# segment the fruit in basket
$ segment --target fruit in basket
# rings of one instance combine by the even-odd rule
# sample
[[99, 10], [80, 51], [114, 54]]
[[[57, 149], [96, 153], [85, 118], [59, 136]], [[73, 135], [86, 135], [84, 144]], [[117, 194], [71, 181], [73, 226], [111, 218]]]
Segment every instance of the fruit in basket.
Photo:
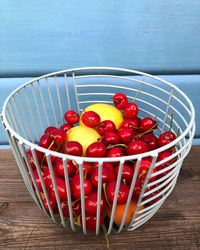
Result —
[[137, 104], [136, 104], [132, 102], [133, 103], [127, 103], [124, 109], [124, 116], [127, 118], [135, 118], [138, 114], [138, 108]]
[[118, 129], [119, 129], [124, 119], [122, 114], [120, 110], [119, 110], [115, 107], [111, 105], [107, 104], [99, 103], [101, 104], [94, 104], [87, 107], [86, 107], [81, 115], [80, 120], [79, 119], [80, 126], [85, 126], [83, 122], [82, 121], [82, 116], [85, 112], [89, 111], [93, 111], [97, 113], [100, 117], [101, 118], [101, 122], [105, 120], [111, 120], [115, 125], [117, 130]]
[[[119, 225], [121, 224], [124, 214], [126, 206], [126, 203], [122, 204], [118, 204], [116, 205], [116, 209], [114, 215], [114, 223], [118, 224]], [[131, 201], [125, 219], [124, 225], [129, 225], [131, 221], [137, 205], [137, 201]], [[112, 206], [107, 208], [107, 213], [108, 217], [111, 217], [112, 210]], [[140, 206], [138, 209], [138, 211], [142, 210], [144, 207], [145, 206]], [[136, 215], [137, 218], [140, 215]]]
[[151, 133], [146, 134], [142, 135], [141, 139], [149, 144], [150, 150], [155, 150], [158, 146], [158, 141], [157, 137], [153, 134]]
[[[115, 180], [116, 179], [114, 171], [107, 167], [105, 163], [102, 167], [102, 174], [101, 176], [102, 184], [111, 182]], [[91, 179], [92, 184], [94, 187], [98, 187], [98, 167], [97, 167], [93, 169], [91, 175], [90, 179]]]
[[[67, 200], [67, 193], [65, 181], [63, 179], [56, 177], [55, 176], [55, 180], [56, 184], [59, 197], [61, 202]], [[52, 199], [56, 200], [56, 196], [54, 186], [52, 180], [50, 180], [47, 186], [47, 190], [49, 194]]]
[[[57, 158], [56, 162], [55, 163], [55, 170], [59, 177], [63, 178], [63, 179], [65, 178], [64, 169], [63, 159], [61, 158]], [[73, 162], [72, 160], [67, 160], [66, 164], [67, 166], [68, 175], [71, 176], [73, 176], [75, 173], [77, 169], [77, 168]]]
[[118, 108], [120, 110], [124, 109], [127, 103], [128, 103], [128, 99], [126, 95], [122, 93], [116, 93], [113, 98], [113, 102], [117, 109]]
[[[70, 185], [72, 196], [73, 198], [78, 199], [81, 197], [81, 190], [80, 175], [78, 174], [74, 176], [71, 180]], [[84, 178], [83, 180], [84, 196], [85, 196], [89, 195], [92, 190], [92, 185], [91, 181], [88, 181], [90, 180]]]
[[121, 127], [124, 128], [129, 128], [133, 130], [134, 131], [138, 130], [139, 128], [140, 130], [140, 125], [141, 119], [137, 116], [131, 119], [125, 119], [122, 124]]
[[127, 127], [128, 128], [120, 128], [117, 132], [118, 135], [121, 143], [125, 144], [129, 144], [131, 142], [133, 135], [133, 131], [132, 129]]
[[[146, 157], [148, 158], [143, 158], [140, 163], [138, 173], [138, 178], [141, 179], [145, 179], [149, 169], [151, 165], [152, 161], [150, 157]], [[149, 181], [150, 182], [154, 182], [152, 181], [156, 180], [156, 176], [152, 177], [151, 177]], [[152, 173], [155, 173], [157, 171], [155, 167], [152, 171]], [[134, 171], [135, 171], [137, 164], [137, 162], [135, 162], [134, 167]]]
[[103, 135], [107, 132], [114, 132], [116, 131], [116, 127], [113, 121], [109, 120], [105, 120], [101, 122], [97, 125], [97, 130], [100, 135]]
[[72, 110], [68, 110], [70, 111], [67, 111], [64, 115], [65, 120], [69, 123], [72, 124], [78, 123], [79, 119], [79, 115], [74, 111]]
[[64, 123], [59, 129], [65, 132], [66, 134], [67, 132], [67, 131], [73, 127], [75, 127], [71, 124], [69, 123]]
[[[79, 216], [81, 213], [81, 201], [79, 200], [74, 200], [76, 201], [72, 201], [72, 212], [74, 216]], [[67, 218], [69, 218], [70, 217], [69, 208], [68, 204], [66, 202], [62, 202], [61, 204], [62, 212], [63, 210], [63, 215]]]
[[129, 155], [134, 155], [144, 153], [149, 151], [150, 149], [150, 147], [148, 143], [140, 139], [136, 140], [135, 140], [129, 143], [127, 149], [128, 156]]
[[165, 146], [166, 145], [170, 143], [176, 139], [176, 135], [172, 132], [170, 131], [166, 131], [168, 132], [165, 132], [160, 135], [158, 139], [158, 143], [159, 147]]
[[86, 156], [89, 157], [104, 157], [106, 154], [106, 145], [105, 147], [104, 143], [100, 142], [95, 142], [91, 144], [90, 144], [86, 151]]
[[[120, 183], [119, 190], [117, 196], [117, 203], [120, 204], [126, 203], [129, 193], [129, 187], [122, 183]], [[116, 184], [117, 182], [115, 181], [111, 181], [113, 182], [109, 182], [106, 186], [106, 193], [108, 201], [112, 204], [114, 200], [114, 198], [116, 191]]]
[[67, 132], [68, 137], [68, 141], [76, 141], [80, 143], [82, 145], [83, 149], [83, 156], [86, 156], [86, 150], [90, 144], [91, 144], [98, 141], [101, 137], [97, 131], [95, 129], [83, 126], [76, 126], [72, 128]]
[[[51, 198], [49, 198], [50, 205], [53, 213], [56, 214], [58, 207], [57, 209], [57, 204], [55, 200]], [[50, 213], [50, 209], [48, 205], [48, 203], [46, 199], [43, 200], [44, 206], [45, 208], [48, 213]]]
[[106, 145], [110, 145], [111, 143], [111, 145], [118, 144], [120, 140], [120, 139], [117, 133], [115, 132], [108, 131], [107, 133], [106, 131], [102, 138], [102, 142]]
[[[88, 196], [85, 202], [85, 212], [89, 214], [96, 215], [97, 213], [97, 208], [98, 196], [97, 191], [93, 191], [95, 192], [91, 192]], [[107, 203], [103, 193], [101, 194], [100, 205], [100, 213], [102, 213], [106, 210], [107, 206]]]
[[144, 132], [151, 130], [155, 130], [157, 125], [157, 122], [153, 120], [153, 119], [149, 117], [146, 117], [142, 119], [141, 124], [140, 122], [141, 131]]
[[[96, 215], [86, 214], [85, 215], [86, 229], [90, 231], [96, 231], [96, 223], [97, 219]], [[100, 214], [99, 226], [100, 228], [104, 220], [104, 215]], [[81, 226], [82, 224], [82, 215], [80, 218]]]
[[84, 123], [85, 126], [93, 128], [97, 126], [100, 122], [101, 118], [100, 117], [96, 112], [92, 111], [87, 111], [83, 113], [81, 118], [83, 123]]
[[62, 152], [66, 154], [77, 156], [82, 156], [83, 152], [83, 148], [81, 144], [77, 141], [66, 141], [66, 142], [62, 144]]
[[[124, 164], [122, 170], [121, 180], [126, 184], [129, 185], [131, 184], [133, 176], [133, 171], [132, 167], [128, 166], [129, 165]], [[116, 176], [118, 176], [119, 166], [119, 165], [115, 167], [114, 171]]]

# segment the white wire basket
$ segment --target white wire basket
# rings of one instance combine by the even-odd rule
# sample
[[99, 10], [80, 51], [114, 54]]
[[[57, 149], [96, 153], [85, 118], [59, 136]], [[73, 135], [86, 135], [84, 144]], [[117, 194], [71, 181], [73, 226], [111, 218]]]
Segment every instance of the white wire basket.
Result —
[[[70, 181], [67, 168], [67, 160], [72, 160], [76, 162], [79, 167], [81, 191], [81, 227], [84, 234], [88, 232], [85, 220], [85, 200], [83, 184], [84, 185], [83, 162], [99, 162], [98, 175], [98, 187], [97, 189], [98, 197], [96, 217], [96, 234], [99, 234], [100, 210], [100, 199], [102, 192], [102, 164], [105, 162], [120, 162], [115, 194], [110, 218], [106, 221], [107, 231], [107, 235], [114, 231], [118, 233], [124, 230], [133, 230], [140, 226], [150, 219], [162, 205], [165, 200], [172, 191], [176, 183], [182, 163], [190, 150], [195, 131], [195, 114], [193, 106], [188, 97], [178, 88], [172, 84], [164, 80], [146, 73], [126, 69], [101, 67], [92, 67], [90, 68], [80, 68], [61, 71], [42, 76], [24, 84], [11, 93], [5, 102], [1, 116], [2, 122], [24, 182], [29, 192], [41, 210], [56, 223], [62, 223], [63, 226], [71, 225], [73, 231], [77, 230], [72, 209], [72, 199], [70, 193]], [[176, 135], [178, 130], [181, 131], [179, 135], [174, 141], [167, 145], [148, 152], [137, 155], [126, 156], [117, 158], [97, 158], [79, 157], [65, 154], [49, 150], [41, 147], [37, 144], [45, 129], [49, 126], [56, 126], [58, 129], [64, 122], [64, 113], [71, 108], [80, 114], [89, 105], [95, 103], [104, 103], [113, 104], [112, 97], [118, 92], [122, 92], [128, 96], [129, 101], [133, 100], [141, 84], [142, 82], [143, 86], [137, 97], [136, 102], [139, 108], [139, 117], [142, 118], [146, 116], [156, 117], [158, 123], [157, 136], [170, 128], [171, 111], [174, 115], [172, 130]], [[132, 181], [130, 185], [130, 189], [123, 217], [120, 225], [115, 226], [114, 222], [114, 218], [122, 172], [124, 162], [129, 160], [137, 162]], [[124, 225], [125, 220], [132, 197], [141, 160], [146, 157], [152, 157], [152, 161], [139, 197], [137, 201], [137, 205], [129, 225]], [[69, 219], [64, 217], [53, 171], [52, 156], [57, 157], [62, 159], [64, 166], [65, 181], [67, 193], [67, 200], [69, 208]], [[47, 164], [50, 171], [55, 191], [58, 210], [58, 214], [54, 214], [50, 204], [48, 193], [45, 185], [37, 156], [38, 150], [46, 155]], [[41, 193], [37, 185], [27, 154], [27, 150], [31, 150], [39, 177], [41, 182], [43, 193], [49, 208], [49, 212], [46, 211]], [[158, 154], [173, 147], [177, 148], [173, 155], [161, 161], [157, 161]], [[160, 165], [176, 157], [176, 161], [171, 164], [166, 168], [153, 173], [153, 170]], [[146, 206], [149, 202], [159, 197], [157, 201]], [[158, 177], [153, 182], [149, 182], [149, 178]], [[156, 186], [146, 193], [145, 189]], [[155, 197], [148, 196], [157, 191]], [[168, 170], [166, 175], [160, 175]]]

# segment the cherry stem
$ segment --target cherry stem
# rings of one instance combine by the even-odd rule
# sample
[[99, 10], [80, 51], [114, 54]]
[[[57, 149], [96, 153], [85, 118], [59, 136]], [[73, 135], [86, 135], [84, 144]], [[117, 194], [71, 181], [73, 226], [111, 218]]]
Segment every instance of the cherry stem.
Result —
[[139, 176], [138, 178], [141, 178], [145, 173], [146, 175], [146, 171], [144, 170], [142, 170], [142, 172]]
[[173, 112], [171, 112], [171, 119], [170, 124], [170, 128], [168, 132], [167, 136], [169, 136], [169, 134], [171, 131], [173, 123]]
[[133, 136], [133, 140], [134, 139], [138, 137], [140, 137], [145, 134], [149, 133], [153, 131], [153, 128], [157, 126], [158, 122], [156, 123], [148, 130], [138, 135]]
[[103, 189], [105, 197], [106, 200], [109, 206], [111, 207], [111, 205], [108, 199], [106, 192], [106, 183], [103, 183]]
[[106, 149], [110, 149], [115, 147], [120, 146], [127, 148], [127, 145], [123, 144], [117, 144], [113, 145], [108, 145], [106, 148]]
[[126, 186], [126, 179], [122, 179], [122, 181]]
[[102, 229], [106, 240], [107, 246], [108, 249], [109, 247], [109, 241], [107, 233], [106, 228], [104, 224], [102, 224]]
[[[47, 149], [49, 150], [52, 146], [54, 143], [54, 142], [53, 140]], [[41, 164], [42, 166], [45, 158], [45, 154], [44, 154]]]
[[133, 101], [134, 103], [136, 99], [141, 90], [142, 87], [144, 83], [144, 78], [143, 81], [140, 86], [137, 92]]
[[[85, 116], [88, 121], [96, 125], [100, 125], [100, 123], [97, 123], [90, 120], [87, 115]], [[86, 112], [85, 109], [84, 112]]]

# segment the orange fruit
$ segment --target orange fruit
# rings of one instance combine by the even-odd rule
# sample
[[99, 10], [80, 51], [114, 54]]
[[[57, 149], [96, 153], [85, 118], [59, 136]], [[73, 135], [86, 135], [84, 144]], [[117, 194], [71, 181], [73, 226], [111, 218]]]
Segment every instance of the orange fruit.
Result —
[[[119, 225], [120, 223], [121, 225], [121, 221], [122, 221], [126, 206], [126, 203], [122, 204], [118, 204], [117, 203], [115, 212], [114, 217], [114, 222]], [[137, 205], [137, 201], [131, 201], [127, 213], [125, 220], [124, 225], [128, 225], [131, 221], [133, 215], [136, 207]], [[111, 217], [112, 207], [108, 207], [107, 211], [107, 215], [110, 217]], [[143, 209], [144, 207], [145, 206], [140, 206], [138, 210], [138, 211]], [[138, 214], [136, 217], [139, 216]]]

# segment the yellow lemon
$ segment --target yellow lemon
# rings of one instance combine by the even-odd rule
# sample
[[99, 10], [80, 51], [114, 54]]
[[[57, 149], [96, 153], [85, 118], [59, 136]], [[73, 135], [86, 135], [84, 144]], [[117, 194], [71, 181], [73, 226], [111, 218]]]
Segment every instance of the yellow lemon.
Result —
[[80, 126], [85, 126], [83, 123], [81, 118], [84, 111], [93, 111], [97, 113], [100, 117], [102, 122], [103, 121], [106, 120], [110, 120], [114, 122], [117, 130], [118, 129], [119, 129], [124, 119], [122, 114], [120, 110], [119, 110], [115, 107], [111, 105], [105, 104], [93, 104], [84, 109], [83, 113], [82, 112], [79, 122]]
[[95, 142], [97, 142], [100, 137], [101, 137], [97, 131], [92, 128], [80, 126], [76, 126], [72, 128], [67, 132], [68, 137], [67, 141], [76, 141], [80, 143], [82, 145], [83, 149], [83, 156], [86, 156], [86, 150], [89, 145]]

